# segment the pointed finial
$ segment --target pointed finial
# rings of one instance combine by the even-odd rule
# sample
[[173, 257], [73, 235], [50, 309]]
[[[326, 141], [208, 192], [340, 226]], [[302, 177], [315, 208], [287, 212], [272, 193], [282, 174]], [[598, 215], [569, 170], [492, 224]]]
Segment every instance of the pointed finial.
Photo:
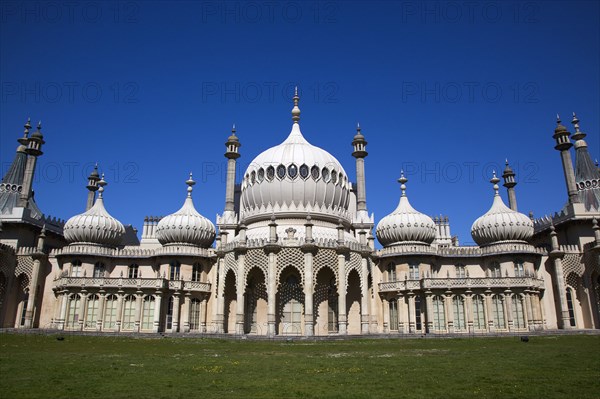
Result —
[[508, 160], [509, 159], [505, 158], [505, 166], [508, 166], [509, 164]]
[[598, 159], [595, 159], [595, 166], [598, 167], [599, 167], [599, 163]]
[[576, 131], [576, 132], [580, 132], [579, 121], [579, 120], [576, 115], [574, 111], [573, 114], [573, 118], [571, 122], [573, 124]]
[[193, 180], [192, 176], [192, 172], [190, 172], [189, 177], [189, 179], [185, 182], [188, 186], [187, 191], [187, 196], [190, 197], [193, 190], [193, 186], [197, 183]]
[[99, 198], [102, 198], [103, 194], [102, 194], [104, 190], [104, 185], [105, 187], [108, 183], [105, 181], [104, 176], [105, 176], [104, 173], [102, 173], [100, 181], [99, 180], [97, 184], [99, 188], [98, 190], [99, 194]]
[[357, 131], [361, 132], [360, 131], [361, 129], [360, 124], [361, 123], [357, 122]]
[[28, 133], [30, 128], [32, 127], [30, 121], [32, 120], [28, 117], [26, 124], [24, 125], [25, 131], [25, 133]]
[[495, 192], [495, 195], [499, 195], [498, 190], [500, 189], [497, 183], [501, 180], [496, 176], [496, 172], [497, 171], [493, 170], [493, 176], [491, 180], [490, 178], [490, 183], [494, 184], [493, 185], [493, 188]]
[[556, 114], [557, 124], [560, 124], [561, 123], [561, 119], [558, 113]]
[[232, 128], [231, 132], [232, 132], [234, 135], [236, 131], [236, 127], [234, 122]]
[[41, 130], [42, 126], [41, 121], [42, 120], [38, 121], [37, 130]]
[[400, 187], [402, 192], [402, 196], [406, 196], [405, 190], [406, 192], [406, 187], [405, 183], [409, 180], [404, 176], [404, 173], [402, 169], [401, 171], [401, 175], [398, 181], [401, 185]]
[[295, 89], [295, 93], [293, 98], [294, 104], [294, 106], [292, 110], [292, 119], [294, 123], [298, 123], [300, 119], [300, 110], [298, 106], [299, 102], [298, 89], [296, 85]]

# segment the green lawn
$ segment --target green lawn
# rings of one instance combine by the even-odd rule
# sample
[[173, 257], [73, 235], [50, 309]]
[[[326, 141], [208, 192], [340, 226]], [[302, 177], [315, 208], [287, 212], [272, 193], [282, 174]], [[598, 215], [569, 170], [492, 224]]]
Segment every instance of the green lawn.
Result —
[[527, 344], [517, 338], [433, 339], [368, 339], [337, 341], [265, 341], [186, 338], [157, 338], [100, 337], [65, 335], [65, 341], [57, 341], [56, 336], [0, 334], [0, 398], [205, 398], [209, 397], [238, 398], [326, 397], [343, 398], [389, 397], [424, 398], [600, 398], [600, 336], [532, 336]]

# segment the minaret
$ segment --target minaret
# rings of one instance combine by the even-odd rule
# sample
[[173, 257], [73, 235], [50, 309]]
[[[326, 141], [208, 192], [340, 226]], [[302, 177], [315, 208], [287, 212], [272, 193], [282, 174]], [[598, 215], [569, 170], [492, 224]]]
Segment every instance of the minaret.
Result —
[[90, 174], [88, 178], [88, 185], [86, 186], [89, 191], [87, 200], [86, 211], [92, 208], [94, 204], [95, 200], [95, 193], [98, 189], [98, 182], [100, 181], [100, 177], [98, 171], [98, 165], [97, 162], [93, 170]]
[[568, 197], [569, 203], [577, 203], [577, 191], [575, 183], [575, 178], [573, 166], [571, 158], [570, 149], [573, 145], [569, 139], [570, 134], [565, 127], [561, 123], [560, 117], [557, 113], [557, 126], [555, 129], [553, 137], [556, 141], [555, 149], [560, 151], [564, 174], [567, 187]]
[[510, 167], [507, 158], [505, 164], [505, 168], [502, 175], [504, 182], [503, 186], [507, 188], [508, 196], [509, 206], [511, 210], [517, 211], [517, 206], [516, 193], [514, 188], [517, 184], [515, 180], [515, 175], [514, 171]]
[[222, 220], [226, 224], [235, 223], [234, 202], [234, 195], [236, 171], [236, 161], [240, 156], [239, 151], [239, 147], [242, 147], [236, 134], [236, 129], [234, 124], [231, 131], [232, 133], [225, 144], [227, 149], [224, 155], [228, 160], [227, 170], [226, 187], [225, 209]]
[[352, 156], [356, 158], [356, 168], [357, 190], [357, 213], [366, 213], [367, 209], [366, 202], [365, 175], [364, 162], [365, 157], [368, 155], [366, 148], [367, 142], [361, 132], [360, 124], [357, 124], [357, 132], [352, 142], [353, 148]]
[[575, 182], [577, 190], [577, 202], [582, 203], [587, 211], [600, 209], [600, 187], [593, 182], [600, 178], [600, 174], [597, 167], [592, 160], [588, 151], [588, 146], [585, 140], [586, 134], [580, 130], [579, 120], [574, 112], [572, 121], [575, 131], [572, 136], [575, 141], [574, 145], [575, 149]]
[[27, 156], [27, 160], [23, 182], [22, 191], [19, 200], [18, 206], [26, 208], [31, 197], [32, 189], [33, 177], [37, 160], [37, 157], [43, 154], [42, 150], [42, 146], [45, 142], [41, 131], [41, 122], [38, 123], [37, 130], [28, 138], [26, 138], [31, 127], [29, 119], [25, 126], [25, 137], [18, 141], [27, 146], [26, 150]]

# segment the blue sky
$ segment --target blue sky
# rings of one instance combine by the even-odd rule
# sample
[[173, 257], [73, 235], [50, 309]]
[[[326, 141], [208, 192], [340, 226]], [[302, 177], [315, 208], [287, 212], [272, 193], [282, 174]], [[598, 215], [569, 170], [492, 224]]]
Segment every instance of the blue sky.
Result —
[[234, 122], [241, 141], [240, 172], [263, 150], [283, 141], [290, 131], [293, 85], [300, 86], [301, 127], [306, 139], [334, 154], [354, 181], [355, 169], [350, 144], [358, 121], [369, 143], [366, 165], [368, 207], [378, 221], [396, 207], [400, 190], [396, 181], [402, 168], [407, 169], [409, 199], [415, 208], [430, 215], [449, 215], [452, 231], [464, 243], [471, 243], [470, 225], [491, 206], [492, 190], [488, 181], [493, 168], [502, 168], [507, 157], [517, 174], [518, 210], [539, 216], [559, 210], [567, 199], [560, 159], [552, 138], [557, 111], [571, 131], [571, 111], [577, 112], [593, 158], [600, 157], [600, 7], [598, 2], [375, 2], [330, 1], [236, 2], [207, 1], [193, 2], [15, 2], [0, 2], [0, 163], [2, 174], [9, 168], [25, 119], [42, 120], [46, 142], [34, 186], [41, 211], [66, 219], [84, 210], [87, 192], [85, 178], [96, 160], [109, 181], [105, 196], [108, 211], [124, 223], [141, 228], [144, 215], [165, 215], [178, 210], [184, 199], [186, 174], [192, 170], [198, 183], [193, 194], [198, 211], [213, 220], [224, 208], [225, 178], [224, 143]]

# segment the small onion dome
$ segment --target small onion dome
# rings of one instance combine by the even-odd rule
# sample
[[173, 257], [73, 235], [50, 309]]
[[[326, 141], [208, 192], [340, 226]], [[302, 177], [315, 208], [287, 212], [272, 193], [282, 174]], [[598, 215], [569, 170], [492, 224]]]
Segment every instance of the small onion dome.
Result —
[[109, 214], [104, 207], [103, 194], [105, 182], [102, 180], [103, 184], [99, 184], [99, 194], [92, 208], [84, 213], [72, 217], [64, 224], [64, 237], [70, 243], [88, 243], [114, 247], [119, 245], [125, 233], [125, 229], [123, 224]]
[[493, 177], [490, 181], [493, 185], [495, 193], [492, 206], [488, 211], [474, 222], [471, 229], [471, 234], [474, 240], [478, 245], [483, 246], [497, 242], [508, 241], [526, 241], [532, 237], [533, 233], [533, 223], [530, 218], [523, 214], [515, 211], [506, 206], [498, 192], [499, 188], [497, 184], [499, 181], [494, 171]]
[[157, 226], [156, 233], [159, 242], [164, 245], [179, 244], [193, 245], [205, 248], [210, 247], [215, 239], [216, 231], [212, 222], [198, 213], [194, 206], [191, 194], [195, 183], [190, 172], [190, 178], [186, 181], [188, 194], [183, 206], [176, 212], [161, 219]]
[[402, 194], [398, 206], [393, 212], [382, 219], [377, 226], [376, 230], [376, 234], [379, 241], [383, 246], [387, 246], [404, 242], [432, 244], [436, 236], [436, 226], [434, 222], [430, 217], [415, 210], [410, 204], [405, 192], [406, 188], [405, 183], [408, 181], [402, 173], [398, 180], [401, 184]]

